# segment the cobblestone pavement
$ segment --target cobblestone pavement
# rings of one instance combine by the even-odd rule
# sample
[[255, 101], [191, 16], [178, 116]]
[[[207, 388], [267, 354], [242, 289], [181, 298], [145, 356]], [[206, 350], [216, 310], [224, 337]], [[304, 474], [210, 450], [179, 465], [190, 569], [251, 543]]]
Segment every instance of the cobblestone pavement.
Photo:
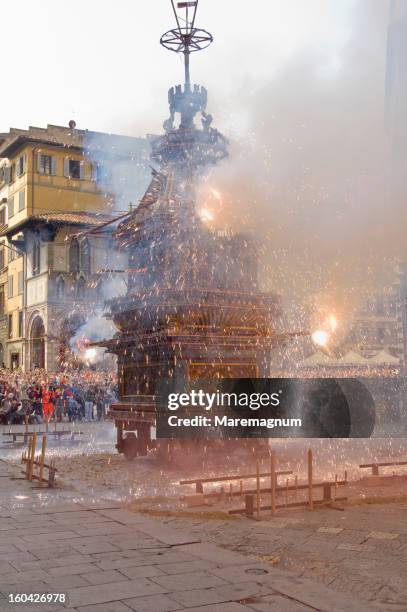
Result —
[[[407, 610], [407, 503], [390, 503], [346, 507], [344, 511], [321, 509], [311, 513], [306, 510], [284, 513], [258, 522], [242, 518], [237, 521], [219, 520], [203, 520], [199, 518], [160, 518], [161, 524], [177, 529], [183, 529], [207, 542], [214, 542], [228, 549], [265, 562], [280, 570], [288, 570], [291, 574], [316, 581], [340, 593], [346, 592], [374, 605], [386, 612]], [[239, 538], [235, 537], [238, 530]]]
[[[187, 609], [191, 612], [236, 612], [243, 610], [286, 612], [304, 612], [308, 610], [359, 612], [377, 609], [345, 593], [338, 593], [322, 585], [229, 550], [204, 542], [189, 533], [163, 525], [155, 520], [129, 512], [112, 504], [98, 505], [72, 499], [69, 492], [54, 490], [39, 491], [26, 481], [18, 479], [20, 470], [0, 459], [0, 610], [26, 609], [50, 612], [67, 608], [81, 612], [167, 612]], [[67, 604], [9, 604], [9, 595], [17, 593], [67, 593]]]

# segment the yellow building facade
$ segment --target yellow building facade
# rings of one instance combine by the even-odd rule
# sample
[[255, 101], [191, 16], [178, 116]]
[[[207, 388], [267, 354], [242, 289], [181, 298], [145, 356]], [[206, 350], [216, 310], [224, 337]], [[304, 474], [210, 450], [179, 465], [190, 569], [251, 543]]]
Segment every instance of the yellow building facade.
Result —
[[[145, 140], [77, 130], [72, 123], [69, 128], [48, 125], [45, 129], [31, 127], [27, 130], [13, 130], [0, 136], [0, 266], [2, 248], [4, 252], [3, 266], [0, 270], [0, 362], [9, 367], [28, 369], [33, 366], [55, 369], [58, 349], [47, 351], [47, 340], [53, 337], [55, 346], [57, 331], [53, 322], [53, 329], [47, 329], [47, 321], [58, 319], [68, 301], [71, 314], [77, 307], [82, 311], [87, 308], [85, 304], [96, 300], [97, 296], [90, 288], [98, 285], [96, 255], [92, 270], [69, 270], [69, 239], [79, 230], [103, 222], [117, 214], [117, 193], [109, 189], [104, 178], [114, 171], [116, 160], [136, 160], [140, 166], [149, 157]], [[38, 311], [44, 330], [44, 358], [34, 365], [30, 352], [30, 331], [33, 321], [33, 307]], [[75, 288], [56, 298], [55, 284], [58, 274], [66, 275], [62, 281], [73, 288], [81, 273], [86, 284], [86, 297], [81, 296], [75, 304]], [[54, 237], [62, 235], [65, 242], [56, 247]], [[95, 253], [104, 249], [98, 238], [94, 246]], [[1, 314], [1, 291], [4, 291], [4, 314]], [[86, 143], [96, 143], [95, 150], [91, 151]], [[56, 261], [57, 251], [60, 259]]]

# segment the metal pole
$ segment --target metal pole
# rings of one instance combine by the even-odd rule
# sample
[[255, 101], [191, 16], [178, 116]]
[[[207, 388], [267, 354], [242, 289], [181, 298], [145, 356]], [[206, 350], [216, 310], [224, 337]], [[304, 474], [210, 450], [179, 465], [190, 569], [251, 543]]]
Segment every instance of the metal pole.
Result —
[[185, 92], [190, 92], [190, 72], [189, 57], [190, 53], [187, 44], [184, 52], [184, 56], [185, 76]]

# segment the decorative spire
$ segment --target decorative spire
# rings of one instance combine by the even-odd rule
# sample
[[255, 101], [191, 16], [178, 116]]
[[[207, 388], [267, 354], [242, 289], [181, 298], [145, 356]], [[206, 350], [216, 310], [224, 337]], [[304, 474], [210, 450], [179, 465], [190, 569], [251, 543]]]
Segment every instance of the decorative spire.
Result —
[[[167, 49], [177, 53], [184, 53], [184, 89], [179, 85], [169, 90], [169, 99], [170, 117], [164, 123], [164, 130], [169, 131], [173, 128], [174, 114], [178, 111], [181, 115], [181, 128], [189, 129], [194, 127], [193, 121], [196, 113], [205, 111], [207, 99], [207, 92], [205, 88], [195, 85], [191, 89], [190, 66], [190, 54], [208, 47], [213, 41], [212, 35], [204, 29], [195, 28], [195, 19], [198, 6], [198, 1], [177, 2], [177, 9], [185, 10], [184, 18], [178, 13], [173, 0], [171, 0], [172, 7], [176, 21], [177, 27], [166, 32], [160, 39], [160, 44]], [[181, 21], [185, 24], [181, 27]]]

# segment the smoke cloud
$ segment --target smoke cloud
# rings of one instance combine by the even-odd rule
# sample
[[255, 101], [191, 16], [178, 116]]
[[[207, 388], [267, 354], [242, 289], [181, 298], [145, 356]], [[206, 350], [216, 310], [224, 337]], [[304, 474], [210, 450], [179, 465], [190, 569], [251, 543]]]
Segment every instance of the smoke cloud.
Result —
[[314, 309], [348, 311], [363, 300], [367, 292], [392, 278], [395, 259], [406, 256], [406, 182], [400, 170], [396, 174], [385, 119], [385, 85], [388, 14], [389, 4], [380, 0], [354, 2], [347, 41], [335, 58], [327, 62], [323, 48], [310, 48], [284, 62], [280, 70], [269, 79], [258, 82], [249, 78], [237, 88], [233, 101], [232, 119], [224, 116], [225, 102], [210, 96], [210, 109], [230, 129], [226, 134], [232, 142], [230, 158], [212, 172], [200, 194], [200, 206], [211, 206], [210, 186], [222, 193], [222, 202], [216, 223], [229, 225], [237, 230], [251, 228], [262, 254], [264, 288], [271, 288], [281, 293], [296, 306], [295, 313], [298, 318], [301, 303], [304, 316]]

